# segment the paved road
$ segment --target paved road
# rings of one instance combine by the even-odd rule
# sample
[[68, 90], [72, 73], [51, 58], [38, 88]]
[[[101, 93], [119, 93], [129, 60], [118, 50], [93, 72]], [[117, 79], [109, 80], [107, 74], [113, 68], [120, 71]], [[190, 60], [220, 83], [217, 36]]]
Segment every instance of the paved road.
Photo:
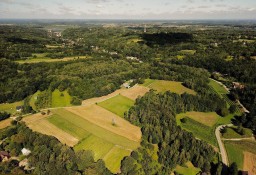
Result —
[[222, 161], [225, 165], [229, 166], [229, 163], [227, 153], [224, 145], [221, 139], [221, 135], [220, 130], [225, 127], [228, 126], [234, 126], [231, 124], [227, 124], [229, 125], [221, 125], [216, 128], [215, 133], [219, 147], [221, 156], [222, 157]]

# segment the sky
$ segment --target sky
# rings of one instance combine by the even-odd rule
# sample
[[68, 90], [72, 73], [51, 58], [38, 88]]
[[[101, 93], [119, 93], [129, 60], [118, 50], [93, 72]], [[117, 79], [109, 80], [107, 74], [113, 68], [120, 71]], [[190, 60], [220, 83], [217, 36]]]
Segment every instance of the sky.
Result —
[[0, 18], [5, 19], [5, 18], [24, 19], [162, 19], [166, 20], [185, 19], [256, 19], [256, 0], [0, 0]]

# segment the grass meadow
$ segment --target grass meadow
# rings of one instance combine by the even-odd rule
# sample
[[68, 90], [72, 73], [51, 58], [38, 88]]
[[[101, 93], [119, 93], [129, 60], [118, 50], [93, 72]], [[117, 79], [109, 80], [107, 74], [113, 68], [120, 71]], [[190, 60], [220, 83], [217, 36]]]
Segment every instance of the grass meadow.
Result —
[[128, 111], [134, 104], [134, 101], [128, 98], [121, 95], [118, 95], [114, 97], [104, 101], [100, 103], [98, 103], [98, 105], [108, 110], [121, 117], [124, 117], [124, 113]]

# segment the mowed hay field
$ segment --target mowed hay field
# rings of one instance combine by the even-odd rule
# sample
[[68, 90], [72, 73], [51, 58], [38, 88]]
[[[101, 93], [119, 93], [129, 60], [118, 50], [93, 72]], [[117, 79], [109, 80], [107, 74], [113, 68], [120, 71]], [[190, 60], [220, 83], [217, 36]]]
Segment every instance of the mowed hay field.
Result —
[[248, 171], [248, 174], [251, 175], [255, 175], [256, 173], [256, 154], [253, 154], [249, 152], [244, 152], [244, 160], [243, 169], [244, 171]]
[[[184, 129], [188, 131], [193, 133], [194, 136], [209, 143], [210, 144], [217, 147], [216, 137], [215, 136], [214, 132], [215, 128], [214, 127], [217, 122], [219, 118], [219, 117], [216, 113], [212, 112], [208, 113], [196, 112], [188, 112], [186, 113], [182, 113], [177, 115], [176, 118], [177, 125], [179, 125]], [[180, 121], [182, 118], [186, 118], [187, 119], [185, 123], [183, 123]]]
[[6, 127], [11, 125], [11, 123], [12, 119], [10, 118], [0, 121], [0, 129], [6, 128]]
[[[133, 125], [124, 119], [123, 118], [123, 114], [134, 104], [135, 100], [138, 96], [142, 96], [149, 91], [149, 88], [137, 85], [128, 89], [120, 89], [108, 95], [83, 101], [83, 106], [67, 107], [52, 109], [50, 115], [44, 115], [38, 114], [24, 118], [24, 120], [30, 128], [36, 131], [53, 136], [60, 140], [61, 142], [74, 147], [75, 151], [82, 150], [93, 150], [95, 161], [102, 158], [105, 162], [107, 168], [114, 173], [120, 172], [121, 160], [126, 156], [130, 155], [131, 152], [140, 146], [141, 138], [141, 131], [139, 127]], [[55, 90], [52, 96], [56, 98], [60, 96], [60, 92]], [[61, 105], [56, 102], [57, 106]], [[61, 137], [65, 134], [65, 138]]]
[[133, 106], [134, 102], [134, 101], [128, 98], [121, 95], [118, 95], [114, 97], [104, 101], [100, 103], [98, 103], [98, 105], [108, 110], [121, 117], [124, 117], [124, 113], [128, 111], [131, 106]]
[[120, 93], [121, 95], [126, 97], [135, 101], [139, 96], [141, 97], [145, 95], [148, 91], [149, 92], [150, 89], [146, 87], [138, 85], [136, 85], [132, 87], [123, 91]]
[[170, 91], [178, 94], [182, 94], [186, 92], [187, 93], [195, 95], [196, 93], [195, 91], [185, 87], [185, 86], [182, 85], [182, 82], [170, 81], [160, 80], [156, 80], [146, 79], [143, 85], [151, 89], [153, 89], [159, 92], [163, 92]]
[[194, 120], [207, 126], [208, 126], [212, 127], [211, 126], [215, 125], [218, 120], [220, 116], [215, 113], [217, 112], [210, 112], [206, 113], [202, 112], [189, 112], [185, 113], [179, 114], [175, 117], [177, 118], [177, 123], [179, 123], [181, 118], [188, 117]]
[[224, 141], [230, 163], [235, 162], [237, 163], [239, 169], [242, 170], [254, 172], [250, 174], [255, 174], [256, 166], [255, 168], [256, 148], [256, 141], [254, 140], [250, 140], [234, 141], [228, 140], [230, 141], [225, 140], [227, 141]]
[[[64, 109], [58, 109], [52, 110], [53, 115], [52, 115], [47, 118], [48, 122], [49, 122], [58, 128], [74, 137], [80, 141], [74, 147], [76, 151], [83, 149], [84, 150], [92, 150], [95, 156], [95, 160], [102, 159], [105, 161], [106, 165], [111, 171], [116, 173], [120, 171], [120, 165], [123, 158], [131, 153], [131, 151], [139, 147], [140, 145], [141, 133], [140, 128], [134, 126], [127, 121], [118, 116], [111, 112], [99, 106], [95, 105], [90, 105], [88, 106], [72, 107]], [[112, 125], [112, 119], [115, 119], [116, 125]], [[112, 150], [117, 147], [118, 147], [118, 153]]]
[[47, 117], [50, 117], [46, 115], [42, 115], [39, 113], [37, 114], [36, 114], [23, 118], [23, 120], [29, 128], [35, 131], [39, 132], [43, 134], [50, 135], [55, 137], [61, 142], [68, 145], [69, 146], [73, 146], [78, 143], [79, 140], [66, 132], [65, 132], [59, 128], [49, 122], [48, 123]]

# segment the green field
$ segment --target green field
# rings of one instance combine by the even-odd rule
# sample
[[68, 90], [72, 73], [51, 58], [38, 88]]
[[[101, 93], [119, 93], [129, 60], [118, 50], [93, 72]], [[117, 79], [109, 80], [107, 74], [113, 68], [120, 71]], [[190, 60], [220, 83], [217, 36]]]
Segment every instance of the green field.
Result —
[[106, 165], [110, 170], [114, 170], [114, 172], [118, 172], [120, 170], [121, 162], [123, 158], [130, 155], [131, 153], [131, 151], [130, 150], [126, 150], [120, 147], [116, 146], [114, 146], [110, 151], [103, 159], [105, 161]]
[[243, 150], [229, 142], [225, 142], [225, 147], [227, 151], [229, 162], [230, 164], [234, 162], [236, 162], [238, 166], [239, 169], [242, 169], [243, 167], [243, 163], [244, 159]]
[[[53, 92], [49, 91], [49, 96], [48, 101], [49, 99], [49, 106], [47, 106], [53, 108], [58, 107], [63, 107], [72, 106], [71, 101], [72, 97], [68, 94], [67, 90], [61, 92], [57, 89], [56, 88]], [[40, 91], [38, 91], [30, 97], [30, 99], [29, 103], [32, 107], [34, 110], [38, 110], [35, 104], [35, 102], [39, 99], [37, 98], [42, 92]], [[47, 91], [42, 91], [45, 92]]]
[[36, 54], [32, 54], [32, 57], [27, 58], [29, 59], [24, 60], [20, 60], [14, 61], [21, 64], [27, 63], [31, 63], [48, 62], [53, 62], [64, 61], [68, 61], [76, 59], [86, 59], [91, 57], [86, 55], [84, 56], [75, 56], [60, 58], [53, 58], [55, 59], [51, 58], [45, 56], [49, 53], [38, 53]]
[[177, 124], [178, 124], [184, 129], [188, 131], [193, 133], [193, 135], [197, 138], [205, 141], [214, 146], [217, 146], [217, 143], [214, 132], [214, 128], [212, 127], [207, 126], [194, 120], [190, 118], [187, 118], [187, 122], [185, 123], [178, 122], [177, 118]]
[[62, 129], [64, 131], [72, 135], [78, 139], [80, 140], [85, 138], [89, 136], [91, 134], [84, 129], [79, 127], [78, 127], [74, 124], [70, 122], [63, 117], [60, 116], [56, 114], [54, 114], [48, 118], [48, 121]]
[[24, 102], [23, 101], [19, 101], [19, 102], [10, 103], [6, 103], [0, 104], [0, 111], [3, 111], [13, 114], [17, 112], [16, 109], [17, 106], [22, 106]]
[[256, 154], [256, 148], [255, 150], [256, 146], [256, 141], [254, 140], [255, 141], [249, 140], [245, 140], [241, 141], [225, 141], [225, 143], [232, 144], [236, 147], [242, 149], [243, 151], [247, 151], [252, 153], [255, 154]]
[[240, 135], [240, 134], [236, 132], [236, 128], [238, 127], [229, 127], [228, 129], [227, 127], [227, 132], [223, 134], [223, 138], [229, 139], [236, 138], [246, 138], [254, 136], [252, 135], [252, 131], [250, 129], [244, 128], [245, 134], [246, 135]]
[[186, 163], [186, 167], [184, 166], [178, 166], [180, 165], [176, 166], [176, 167], [174, 171], [178, 173], [178, 174], [187, 175], [196, 175], [201, 171], [200, 168], [198, 168], [194, 167], [192, 163], [191, 162], [187, 162], [189, 163]]
[[114, 97], [104, 101], [100, 103], [98, 103], [98, 105], [110, 111], [115, 114], [116, 114], [121, 117], [124, 117], [124, 113], [130, 109], [134, 104], [134, 101], [128, 98], [121, 95], [118, 95]]
[[100, 138], [93, 135], [90, 135], [75, 146], [74, 148], [76, 151], [81, 150], [92, 150], [94, 153], [94, 157], [95, 161], [100, 160], [98, 159], [103, 159], [106, 154], [114, 147], [114, 144], [108, 142]]
[[189, 112], [185, 113], [182, 113], [177, 115], [176, 118], [178, 124], [180, 124], [180, 119], [183, 118], [187, 117], [192, 119], [198, 122], [207, 126], [210, 126], [211, 127], [215, 125], [218, 120], [220, 116], [215, 113], [217, 112], [210, 112], [206, 113], [200, 112]]
[[57, 88], [56, 90], [52, 92], [52, 108], [59, 107], [61, 107], [72, 106], [70, 102], [71, 102], [71, 98], [73, 98], [68, 94], [67, 90], [66, 90], [62, 92], [60, 92]]
[[211, 79], [210, 78], [210, 83], [209, 84], [214, 90], [216, 92], [219, 94], [228, 94], [228, 91], [221, 85], [215, 81]]
[[184, 92], [191, 94], [196, 94], [196, 92], [182, 85], [182, 82], [168, 81], [160, 80], [156, 80], [146, 79], [143, 85], [147, 87], [155, 90], [159, 92], [163, 92], [170, 91], [179, 94], [186, 93]]
[[157, 80], [149, 79], [145, 79], [143, 84], [142, 85], [147, 87], [151, 84], [155, 82]]
[[178, 54], [189, 55], [194, 55], [196, 52], [196, 50], [182, 50], [178, 52], [180, 53]]

